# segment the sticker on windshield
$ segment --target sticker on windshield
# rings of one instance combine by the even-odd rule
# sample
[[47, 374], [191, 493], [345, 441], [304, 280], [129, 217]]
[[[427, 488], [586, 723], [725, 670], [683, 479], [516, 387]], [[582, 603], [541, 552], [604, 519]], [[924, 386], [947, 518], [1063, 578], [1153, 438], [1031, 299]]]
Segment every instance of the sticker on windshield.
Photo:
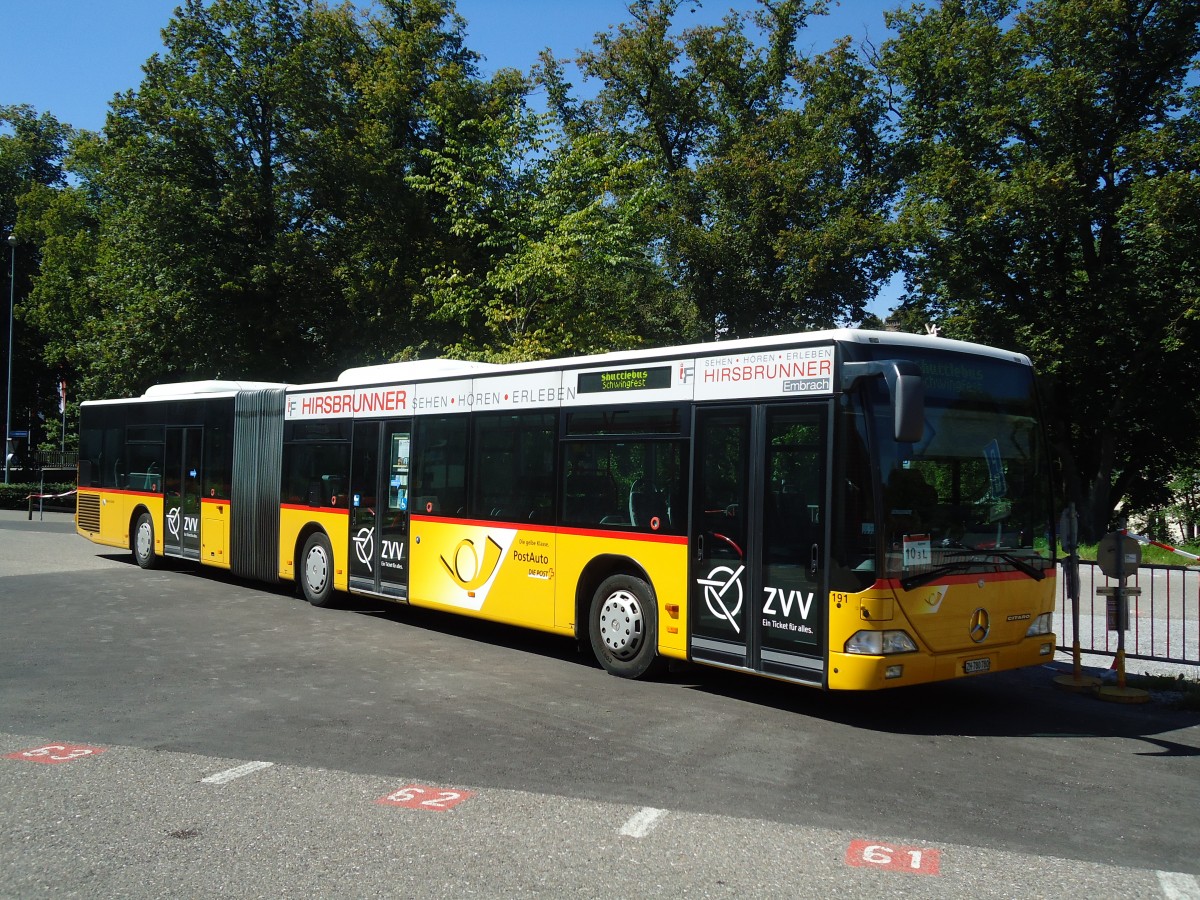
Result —
[[999, 444], [997, 439], [992, 439], [983, 449], [983, 454], [987, 463], [989, 474], [991, 496], [995, 499], [1003, 498], [1007, 492], [1007, 486]]
[[914, 535], [903, 535], [903, 567], [907, 568], [919, 566], [926, 566], [931, 564], [931, 540], [929, 534], [918, 534]]

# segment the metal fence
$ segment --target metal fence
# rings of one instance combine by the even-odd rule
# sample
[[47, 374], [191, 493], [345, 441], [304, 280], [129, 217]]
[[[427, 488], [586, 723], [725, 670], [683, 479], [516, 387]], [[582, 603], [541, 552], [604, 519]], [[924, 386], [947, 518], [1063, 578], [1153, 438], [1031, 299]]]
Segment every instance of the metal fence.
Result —
[[[1128, 586], [1141, 588], [1141, 595], [1130, 598], [1128, 628], [1125, 633], [1126, 658], [1200, 667], [1200, 569], [1165, 565], [1142, 565], [1127, 581]], [[1080, 561], [1079, 640], [1081, 653], [1115, 657], [1118, 647], [1117, 620], [1110, 612], [1107, 598], [1096, 593], [1098, 588], [1117, 585], [1116, 580], [1104, 575], [1093, 561]], [[1065, 572], [1061, 572], [1056, 626], [1062, 650], [1069, 652], [1073, 649], [1073, 620]]]
[[39, 468], [64, 469], [75, 469], [78, 461], [78, 451], [36, 451], [36, 463]]

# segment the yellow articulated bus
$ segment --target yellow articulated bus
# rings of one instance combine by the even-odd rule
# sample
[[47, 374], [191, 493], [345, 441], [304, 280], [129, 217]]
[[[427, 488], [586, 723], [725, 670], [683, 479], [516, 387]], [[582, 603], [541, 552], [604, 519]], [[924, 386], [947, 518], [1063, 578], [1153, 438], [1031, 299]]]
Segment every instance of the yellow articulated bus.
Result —
[[1012, 352], [925, 336], [842, 330], [510, 365], [428, 360], [351, 369], [333, 383], [287, 385], [218, 381], [155, 386], [140, 398], [83, 403], [77, 529], [92, 541], [129, 549], [144, 568], [166, 555], [191, 559], [250, 578], [294, 581], [311, 604], [325, 606], [345, 592], [538, 629], [588, 642], [603, 667], [617, 676], [640, 677], [665, 659], [687, 660], [830, 689], [864, 690], [949, 679], [1040, 663], [1052, 655], [1055, 590], [1050, 467], [1028, 359]]

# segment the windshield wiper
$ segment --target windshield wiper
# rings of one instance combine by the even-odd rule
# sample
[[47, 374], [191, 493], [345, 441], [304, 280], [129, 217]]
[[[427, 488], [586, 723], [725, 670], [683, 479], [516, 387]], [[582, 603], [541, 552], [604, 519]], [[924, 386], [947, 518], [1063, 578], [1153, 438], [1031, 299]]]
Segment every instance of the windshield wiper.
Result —
[[1006, 553], [993, 551], [989, 554], [998, 557], [1009, 563], [1020, 572], [1037, 581], [1043, 580], [1046, 576], [1044, 570], [1037, 569], [1030, 565], [1019, 557]]
[[1028, 564], [1025, 560], [1010, 553], [982, 548], [975, 549], [963, 547], [962, 549], [942, 551], [947, 554], [997, 557], [1008, 563], [1021, 572], [1029, 577], [1039, 581], [1046, 577], [1044, 570], [1040, 570]]
[[972, 565], [976, 561], [968, 560], [961, 560], [953, 563], [946, 564], [922, 573], [917, 573], [900, 579], [900, 584], [905, 591], [910, 591], [922, 586], [944, 575]]
[[1023, 574], [1037, 581], [1043, 580], [1046, 576], [1045, 572], [1030, 565], [1021, 558], [1005, 552], [983, 549], [977, 550], [964, 548], [953, 550], [944, 550], [943, 555], [968, 556], [976, 558], [971, 559], [960, 559], [954, 562], [945, 564], [929, 571], [901, 578], [900, 583], [906, 592], [926, 584], [944, 575], [975, 564], [984, 563], [988, 560], [977, 557], [998, 558], [1008, 563]]

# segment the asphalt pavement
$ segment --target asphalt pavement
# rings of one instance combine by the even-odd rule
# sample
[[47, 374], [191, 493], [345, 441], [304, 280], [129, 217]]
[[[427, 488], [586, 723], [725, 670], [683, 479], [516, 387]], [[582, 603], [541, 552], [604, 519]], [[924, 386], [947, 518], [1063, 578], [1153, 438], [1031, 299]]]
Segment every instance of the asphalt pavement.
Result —
[[614, 680], [565, 640], [397, 606], [313, 610], [285, 587], [256, 585], [180, 564], [144, 573], [123, 554], [76, 537], [69, 516], [0, 513], [0, 867], [0, 897], [647, 896], [742, 897], [849, 896], [1198, 898], [1200, 867], [1200, 717], [1159, 703], [1121, 708], [1057, 691], [1043, 668], [876, 695], [832, 695], [714, 670], [686, 668], [649, 683]]

